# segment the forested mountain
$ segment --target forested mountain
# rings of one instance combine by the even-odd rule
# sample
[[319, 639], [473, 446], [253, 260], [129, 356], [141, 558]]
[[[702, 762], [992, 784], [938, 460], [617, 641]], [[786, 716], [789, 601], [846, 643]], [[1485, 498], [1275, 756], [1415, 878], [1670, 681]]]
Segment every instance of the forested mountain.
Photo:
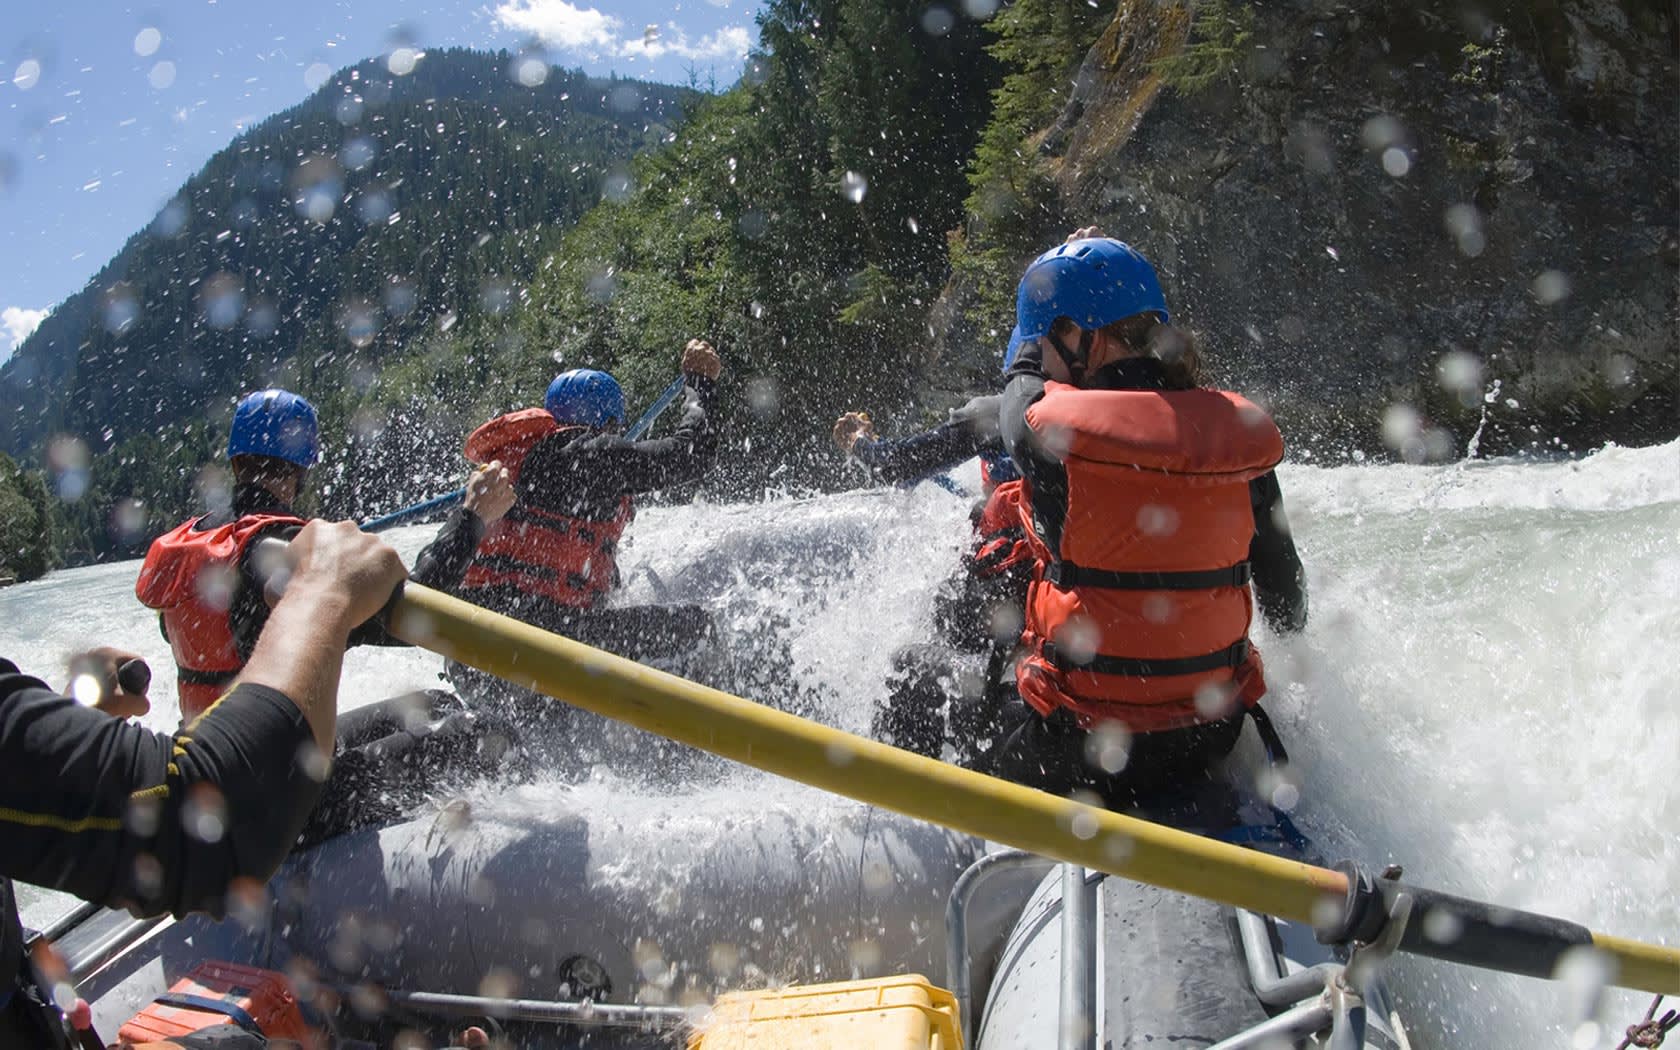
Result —
[[[632, 154], [668, 139], [696, 92], [535, 66], [514, 56], [454, 50], [427, 54], [402, 76], [375, 59], [341, 71], [305, 102], [248, 130], [220, 152], [78, 293], [56, 308], [0, 371], [0, 447], [36, 458], [72, 480], [59, 543], [73, 557], [127, 550], [192, 503], [192, 479], [239, 392], [272, 383], [299, 389], [320, 400], [327, 424], [337, 433], [384, 371], [425, 347], [427, 338], [507, 315], [516, 307], [543, 245], [575, 222], [624, 171]], [[146, 508], [127, 542], [108, 527], [113, 505], [132, 496]]]

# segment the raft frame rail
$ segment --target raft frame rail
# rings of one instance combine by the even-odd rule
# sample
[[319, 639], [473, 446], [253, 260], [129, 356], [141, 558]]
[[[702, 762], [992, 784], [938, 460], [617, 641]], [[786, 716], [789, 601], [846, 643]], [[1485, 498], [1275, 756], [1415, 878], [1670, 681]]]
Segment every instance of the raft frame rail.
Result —
[[485, 1017], [496, 1020], [569, 1026], [628, 1028], [650, 1031], [666, 1031], [690, 1025], [695, 1017], [691, 1011], [682, 1007], [635, 1004], [601, 1003], [588, 1000], [538, 1000], [387, 989], [384, 993], [389, 1006], [432, 1017], [469, 1018]]
[[1099, 872], [1094, 879], [1088, 879], [1086, 870], [1078, 865], [1064, 863], [1061, 867], [1061, 959], [1058, 1050], [1096, 1050], [1097, 1032], [1095, 1022], [1098, 1003], [1097, 946], [1098, 886], [1107, 876]]
[[[1396, 948], [1411, 908], [1408, 901], [1398, 911], [1396, 926], [1375, 944], [1357, 946], [1347, 963], [1325, 962], [1286, 975], [1279, 968], [1265, 916], [1246, 909], [1232, 909], [1252, 991], [1264, 1006], [1284, 1011], [1212, 1046], [1208, 1050], [1253, 1050], [1328, 1033], [1329, 1050], [1362, 1050], [1367, 1036], [1365, 987]], [[1096, 967], [1097, 888], [1108, 876], [1018, 850], [1008, 849], [983, 855], [961, 873], [948, 894], [946, 910], [947, 982], [956, 1000], [960, 1031], [971, 1050], [979, 1044], [975, 1026], [972, 960], [967, 927], [968, 910], [979, 890], [998, 872], [1042, 868], [1046, 874], [1058, 865], [1062, 871], [1062, 962], [1060, 982], [1058, 1047], [1062, 1050], [1083, 1050], [1096, 1042], [1095, 1013], [1098, 993]], [[1396, 1023], [1393, 1034], [1400, 1050], [1411, 1050], [1403, 1028]], [[1082, 1026], [1074, 1020], [1082, 1016], [1091, 1020]]]
[[1004, 849], [981, 856], [967, 867], [959, 876], [948, 893], [945, 918], [947, 955], [946, 982], [957, 1003], [959, 1028], [967, 1045], [975, 1046], [977, 1034], [973, 1019], [972, 960], [968, 942], [967, 911], [972, 899], [982, 885], [998, 872], [1040, 867], [1045, 874], [1057, 866], [1056, 862], [1035, 854], [1016, 849]]

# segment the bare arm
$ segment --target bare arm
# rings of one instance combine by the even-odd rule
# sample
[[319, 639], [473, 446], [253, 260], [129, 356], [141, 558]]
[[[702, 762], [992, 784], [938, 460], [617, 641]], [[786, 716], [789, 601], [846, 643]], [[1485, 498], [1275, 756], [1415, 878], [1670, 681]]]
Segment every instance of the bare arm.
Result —
[[346, 642], [352, 629], [379, 613], [407, 573], [397, 553], [377, 538], [361, 532], [353, 523], [312, 521], [301, 530], [290, 546], [291, 573], [257, 644], [238, 681], [267, 686], [292, 699], [307, 720], [324, 755], [333, 753], [338, 685]]

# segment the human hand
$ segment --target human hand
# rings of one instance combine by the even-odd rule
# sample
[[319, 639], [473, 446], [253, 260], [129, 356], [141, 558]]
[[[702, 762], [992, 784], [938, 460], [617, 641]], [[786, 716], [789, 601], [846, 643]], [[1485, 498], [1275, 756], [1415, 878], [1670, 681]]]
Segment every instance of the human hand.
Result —
[[[285, 549], [290, 567], [279, 584], [280, 597], [276, 605], [294, 601], [314, 600], [324, 604], [321, 614], [335, 619], [335, 625], [345, 634], [382, 611], [399, 584], [407, 577], [407, 571], [397, 553], [375, 535], [364, 533], [352, 522], [328, 522], [317, 519], [306, 524]], [[270, 591], [276, 590], [276, 579], [270, 577]]]
[[1080, 228], [1076, 230], [1068, 236], [1065, 243], [1069, 243], [1078, 240], [1097, 238], [1102, 238], [1106, 236], [1099, 227], [1093, 225]]
[[715, 381], [721, 373], [722, 367], [721, 360], [714, 347], [706, 340], [695, 338], [686, 343], [681, 362], [681, 372], [685, 375], [696, 375]]
[[491, 524], [505, 515], [514, 505], [516, 498], [510, 473], [498, 460], [493, 460], [477, 470], [467, 482], [464, 503], [465, 508], [478, 516], [485, 525]]
[[832, 439], [838, 450], [845, 454], [850, 454], [856, 442], [860, 439], [876, 440], [872, 423], [867, 413], [859, 412], [848, 412], [839, 417], [832, 430]]
[[137, 654], [112, 647], [100, 647], [72, 656], [68, 663], [69, 680], [64, 693], [94, 708], [119, 719], [142, 716], [149, 712], [150, 706], [147, 694], [151, 678], [150, 669]]

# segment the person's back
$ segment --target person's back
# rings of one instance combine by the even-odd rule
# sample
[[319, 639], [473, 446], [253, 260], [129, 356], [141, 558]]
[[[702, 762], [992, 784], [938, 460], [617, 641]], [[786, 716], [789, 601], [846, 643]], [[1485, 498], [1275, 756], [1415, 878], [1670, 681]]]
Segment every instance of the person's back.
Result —
[[[552, 382], [543, 409], [524, 409], [492, 419], [467, 439], [469, 459], [498, 455], [513, 471], [517, 504], [480, 544], [456, 594], [465, 600], [612, 653], [690, 677], [706, 678], [719, 657], [712, 615], [699, 604], [612, 607], [607, 601], [619, 582], [617, 546], [634, 515], [637, 496], [701, 479], [715, 457], [717, 441], [708, 418], [721, 363], [709, 343], [691, 339], [682, 358], [688, 392], [683, 415], [671, 434], [654, 440], [628, 440], [618, 432], [624, 421], [623, 393], [611, 375], [589, 369], [565, 371]], [[475, 710], [493, 712], [521, 732], [521, 747], [536, 763], [585, 762], [629, 731], [458, 663], [448, 665], [449, 680]], [[675, 746], [633, 733], [624, 750], [644, 758], [674, 757]], [[551, 746], [556, 739], [578, 746]]]
[[[1197, 775], [1233, 747], [1246, 714], [1266, 691], [1261, 662], [1249, 636], [1254, 606], [1248, 583], [1260, 583], [1263, 608], [1276, 627], [1297, 628], [1306, 622], [1305, 584], [1283, 520], [1273, 468], [1282, 456], [1282, 439], [1266, 413], [1236, 394], [1197, 386], [1193, 343], [1171, 324], [1153, 269], [1135, 251], [1115, 240], [1078, 240], [1040, 256], [1022, 279], [1017, 315], [1025, 342], [1006, 389], [1002, 418], [1004, 441], [1025, 479], [1023, 518], [1038, 566], [1026, 603], [1017, 685], [1025, 704], [995, 759], [998, 774], [1057, 791], [1093, 789], [1114, 804]], [[1093, 731], [1129, 743], [1108, 762], [1087, 758]]]
[[623, 391], [608, 373], [582, 368], [562, 373], [550, 384], [543, 409], [523, 409], [492, 419], [469, 436], [465, 452], [470, 460], [500, 459], [509, 469], [517, 499], [505, 518], [480, 541], [457, 593], [467, 600], [551, 629], [568, 629], [600, 606], [618, 582], [617, 547], [635, 512], [636, 496], [699, 479], [711, 465], [718, 444], [708, 418], [721, 365], [709, 343], [693, 339], [684, 352], [683, 373], [689, 392], [682, 417], [671, 433], [658, 439], [630, 440], [619, 434], [625, 419]]
[[[317, 413], [307, 399], [283, 390], [272, 389], [249, 394], [238, 403], [230, 428], [226, 453], [235, 483], [229, 504], [187, 521], [152, 542], [136, 582], [136, 597], [159, 614], [160, 627], [174, 654], [182, 720], [189, 723], [218, 698], [248, 660], [269, 617], [263, 575], [253, 556], [259, 540], [270, 537], [290, 539], [306, 522], [292, 511], [310, 469], [320, 461]], [[513, 500], [509, 482], [497, 463], [472, 478], [465, 499], [415, 561], [414, 579], [430, 587], [448, 587], [458, 582], [487, 522], [494, 522]], [[353, 636], [351, 644], [398, 644], [374, 624]]]
[[170, 643], [177, 667], [178, 692], [183, 722], [190, 721], [212, 704], [245, 664], [268, 613], [261, 587], [240, 579], [246, 556], [260, 538], [300, 528], [305, 522], [290, 509], [307, 471], [319, 461], [318, 423], [314, 407], [301, 397], [282, 390], [266, 390], [247, 396], [238, 404], [230, 429], [227, 453], [236, 486], [229, 506], [187, 521], [152, 542], [135, 585], [137, 599], [160, 613], [160, 627]]

